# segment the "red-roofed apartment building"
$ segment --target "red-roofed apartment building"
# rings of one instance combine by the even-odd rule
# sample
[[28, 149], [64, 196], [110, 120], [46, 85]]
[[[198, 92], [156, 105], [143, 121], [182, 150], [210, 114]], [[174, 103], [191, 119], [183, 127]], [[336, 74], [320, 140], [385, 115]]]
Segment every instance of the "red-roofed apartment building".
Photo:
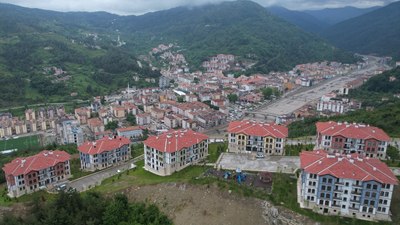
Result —
[[104, 137], [94, 142], [88, 141], [79, 146], [78, 150], [80, 153], [81, 170], [92, 171], [103, 169], [128, 160], [131, 158], [130, 141], [128, 138], [116, 136], [112, 138], [110, 137]]
[[284, 147], [286, 139], [288, 135], [288, 129], [284, 126], [271, 123], [262, 123], [243, 120], [245, 121], [234, 121], [229, 124], [228, 128], [228, 132], [229, 152], [244, 153], [261, 152], [267, 155], [284, 155]]
[[157, 136], [150, 136], [144, 143], [145, 165], [145, 169], [155, 174], [162, 176], [167, 176], [205, 158], [208, 154], [208, 136], [189, 130], [172, 130]]
[[50, 188], [58, 183], [66, 180], [71, 176], [70, 169], [70, 155], [66, 152], [57, 150], [55, 151], [49, 151], [45, 150], [37, 154], [24, 158], [17, 158], [10, 162], [4, 165], [3, 169], [7, 183], [8, 193], [9, 197], [17, 197], [37, 191], [44, 188]]
[[357, 153], [345, 155], [338, 153], [329, 153], [323, 149], [310, 152], [304, 151], [300, 153], [300, 160], [301, 174], [298, 183], [298, 200], [302, 208], [309, 208], [320, 213], [352, 217], [367, 220], [390, 220], [390, 207], [394, 186], [398, 184], [398, 180], [391, 170], [386, 164], [375, 158], [363, 157]]
[[332, 152], [336, 152], [348, 154], [349, 153], [356, 153], [363, 154], [368, 157], [384, 159], [386, 158], [386, 153], [388, 142], [390, 141], [390, 137], [380, 128], [362, 124], [351, 124], [346, 122], [342, 123], [329, 121], [330, 122], [317, 122], [316, 126], [317, 130], [316, 148], [328, 150]]

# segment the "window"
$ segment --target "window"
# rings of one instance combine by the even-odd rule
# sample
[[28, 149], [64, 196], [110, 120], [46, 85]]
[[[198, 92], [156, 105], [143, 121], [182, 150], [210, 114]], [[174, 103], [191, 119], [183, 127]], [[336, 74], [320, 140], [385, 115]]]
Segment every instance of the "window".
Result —
[[342, 205], [342, 208], [345, 209], [346, 209], [346, 205]]
[[322, 182], [326, 182], [326, 180], [328, 179], [324, 178], [323, 177]]
[[367, 184], [366, 188], [367, 186], [367, 189], [371, 189], [371, 184]]

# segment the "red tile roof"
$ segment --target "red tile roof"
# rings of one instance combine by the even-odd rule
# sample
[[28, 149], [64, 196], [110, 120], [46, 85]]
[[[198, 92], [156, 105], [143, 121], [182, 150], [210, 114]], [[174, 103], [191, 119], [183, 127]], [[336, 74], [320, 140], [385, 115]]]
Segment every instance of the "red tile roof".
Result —
[[265, 137], [269, 136], [277, 138], [286, 138], [288, 135], [288, 128], [284, 126], [275, 124], [273, 123], [264, 123], [242, 120], [244, 121], [234, 121], [229, 124], [228, 128], [228, 132], [230, 133], [234, 133], [238, 134], [239, 133], [247, 135], [256, 136], [260, 136]]
[[114, 138], [107, 137], [103, 137], [103, 138], [93, 142], [88, 141], [79, 146], [78, 149], [80, 152], [91, 155], [98, 154], [100, 154], [104, 152], [113, 150], [121, 147], [124, 145], [129, 145], [131, 141], [127, 138], [118, 136]]
[[321, 135], [335, 136], [339, 135], [347, 138], [364, 139], [374, 139], [382, 141], [390, 141], [390, 138], [382, 129], [372, 126], [361, 124], [339, 123], [337, 122], [330, 121], [328, 122], [316, 122], [317, 132], [323, 134]]
[[191, 130], [171, 130], [158, 136], [150, 136], [144, 143], [145, 145], [156, 149], [160, 151], [170, 153], [178, 151], [196, 144], [208, 139], [208, 136], [204, 134], [195, 132]]
[[387, 165], [378, 159], [366, 157], [362, 157], [357, 154], [346, 155], [336, 154], [328, 154], [328, 152], [323, 150], [316, 150], [314, 151], [303, 151], [300, 155], [300, 166], [304, 171], [321, 176], [326, 175], [331, 175], [338, 178], [353, 179], [363, 181], [369, 181], [373, 180], [381, 183], [397, 185], [398, 181], [396, 177]]
[[4, 165], [3, 169], [6, 175], [11, 175], [16, 176], [24, 174], [27, 174], [32, 171], [37, 171], [45, 169], [55, 165], [61, 162], [69, 161], [71, 156], [67, 152], [57, 150], [53, 151], [44, 150], [39, 153], [35, 155], [24, 158], [17, 158], [8, 163]]

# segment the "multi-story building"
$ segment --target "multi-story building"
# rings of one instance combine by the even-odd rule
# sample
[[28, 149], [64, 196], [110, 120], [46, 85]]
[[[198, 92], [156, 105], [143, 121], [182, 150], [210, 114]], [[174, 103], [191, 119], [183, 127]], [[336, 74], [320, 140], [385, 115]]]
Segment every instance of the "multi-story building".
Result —
[[130, 141], [129, 139], [124, 137], [115, 136], [113, 137], [104, 137], [101, 139], [92, 142], [88, 141], [79, 146], [78, 151], [80, 152], [81, 170], [92, 171], [103, 169], [128, 160], [131, 158]]
[[162, 176], [167, 176], [205, 158], [208, 154], [208, 136], [191, 130], [172, 130], [157, 136], [150, 136], [144, 143], [145, 165], [145, 169], [155, 174]]
[[139, 126], [131, 126], [129, 127], [121, 128], [117, 128], [116, 131], [118, 136], [125, 137], [131, 139], [138, 139], [142, 137], [143, 135], [143, 131], [141, 127]]
[[320, 213], [352, 217], [368, 220], [390, 220], [390, 207], [394, 186], [398, 184], [397, 178], [386, 164], [375, 158], [363, 157], [357, 153], [345, 155], [338, 153], [329, 153], [323, 149], [310, 152], [304, 151], [300, 154], [301, 174], [298, 183], [298, 200], [302, 208], [309, 208]]
[[328, 150], [331, 152], [336, 152], [348, 154], [349, 153], [358, 153], [369, 157], [385, 159], [387, 147], [390, 138], [382, 129], [364, 124], [351, 124], [346, 122], [342, 123], [329, 121], [330, 122], [317, 122], [316, 126], [317, 130], [316, 147], [318, 149], [323, 149]]
[[71, 176], [70, 169], [70, 155], [66, 152], [57, 150], [55, 151], [49, 151], [45, 150], [35, 155], [24, 158], [17, 158], [9, 163], [4, 165], [3, 170], [7, 181], [8, 195], [11, 197], [18, 197], [22, 195], [27, 194], [46, 188], [52, 188], [56, 184], [66, 180]]
[[57, 130], [60, 135], [61, 139], [60, 142], [62, 144], [75, 144], [79, 146], [80, 145], [84, 142], [84, 139], [83, 132], [77, 120], [63, 120], [59, 125]]
[[229, 124], [228, 129], [228, 134], [229, 152], [244, 153], [261, 152], [267, 155], [284, 155], [284, 147], [286, 139], [288, 135], [288, 130], [286, 126], [279, 125], [272, 123], [263, 123], [251, 121], [234, 121]]

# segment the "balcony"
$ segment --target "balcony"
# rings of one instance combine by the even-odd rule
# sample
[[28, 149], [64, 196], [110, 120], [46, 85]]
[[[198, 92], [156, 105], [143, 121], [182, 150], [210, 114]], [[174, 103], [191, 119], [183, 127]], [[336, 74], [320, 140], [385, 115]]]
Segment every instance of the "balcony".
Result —
[[351, 199], [350, 202], [355, 203], [360, 203], [360, 199]]
[[349, 207], [350, 211], [351, 210], [359, 211], [359, 208], [355, 207]]
[[359, 195], [360, 197], [361, 193], [360, 191], [352, 191], [351, 194], [354, 195]]

